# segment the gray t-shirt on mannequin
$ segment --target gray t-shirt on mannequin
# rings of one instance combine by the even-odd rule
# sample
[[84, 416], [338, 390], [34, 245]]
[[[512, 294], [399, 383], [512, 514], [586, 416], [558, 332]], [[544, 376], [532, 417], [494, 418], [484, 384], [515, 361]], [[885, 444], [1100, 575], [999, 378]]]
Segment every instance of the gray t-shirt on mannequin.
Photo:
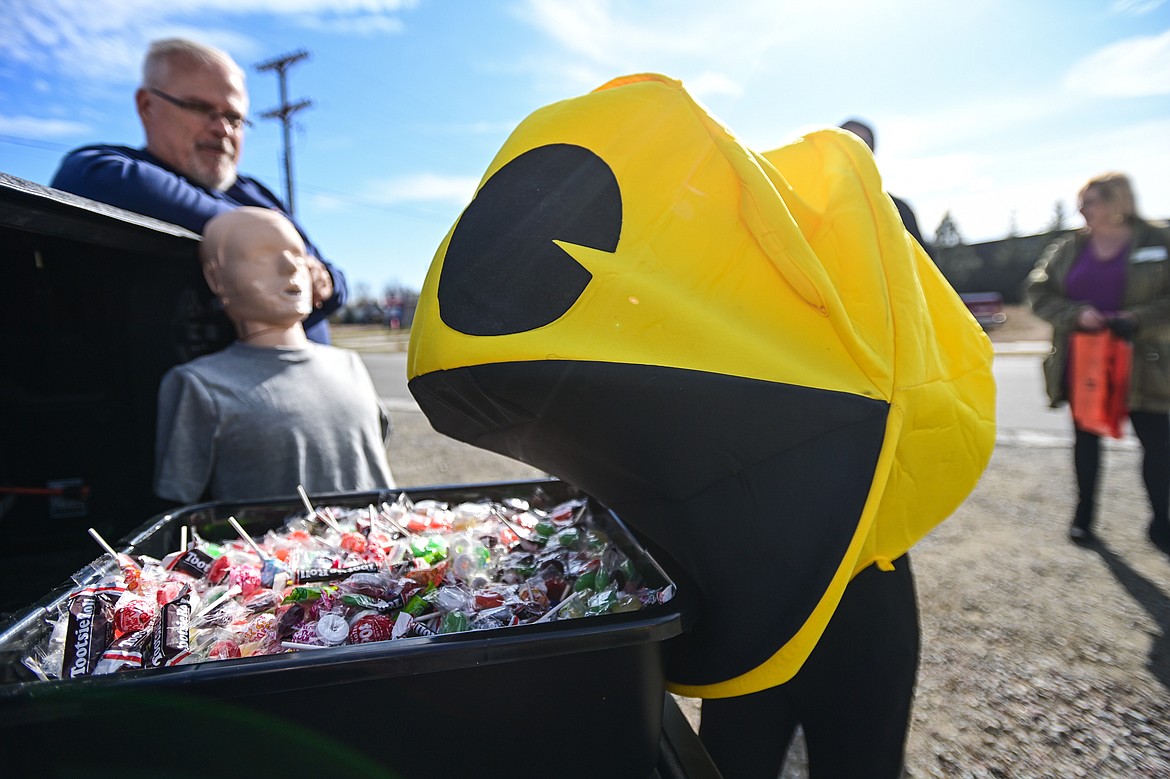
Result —
[[382, 432], [388, 422], [367, 371], [355, 352], [312, 343], [305, 349], [255, 347], [236, 342], [224, 350], [169, 369], [160, 384], [156, 451], [155, 492], [162, 498], [188, 503], [204, 500], [233, 501], [293, 496], [300, 484], [310, 493], [353, 492], [396, 487], [386, 459]]

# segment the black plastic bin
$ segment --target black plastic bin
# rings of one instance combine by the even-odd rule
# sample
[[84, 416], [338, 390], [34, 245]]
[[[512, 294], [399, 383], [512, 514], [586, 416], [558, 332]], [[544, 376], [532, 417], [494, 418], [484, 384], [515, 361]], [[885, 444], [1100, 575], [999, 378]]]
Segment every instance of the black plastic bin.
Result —
[[[674, 600], [636, 612], [490, 630], [128, 672], [69, 681], [36, 681], [20, 659], [49, 633], [44, 616], [74, 589], [68, 582], [0, 628], [0, 765], [16, 765], [16, 753], [32, 755], [40, 776], [77, 776], [118, 765], [120, 776], [293, 775], [375, 776], [644, 777], [656, 775], [665, 691], [659, 644], [682, 631], [682, 616]], [[178, 547], [180, 527], [187, 524], [211, 541], [231, 537], [230, 515], [257, 535], [303, 509], [298, 499], [249, 504], [205, 503], [157, 516], [115, 545], [122, 551], [159, 557]], [[571, 485], [552, 480], [403, 490], [414, 500], [431, 498], [452, 502], [513, 497], [559, 502], [581, 495]], [[669, 578], [613, 514], [594, 503], [592, 515], [633, 562], [649, 587], [670, 586]], [[397, 497], [400, 491], [313, 497], [314, 504], [361, 507]], [[105, 555], [75, 575], [85, 584], [114, 569]]]

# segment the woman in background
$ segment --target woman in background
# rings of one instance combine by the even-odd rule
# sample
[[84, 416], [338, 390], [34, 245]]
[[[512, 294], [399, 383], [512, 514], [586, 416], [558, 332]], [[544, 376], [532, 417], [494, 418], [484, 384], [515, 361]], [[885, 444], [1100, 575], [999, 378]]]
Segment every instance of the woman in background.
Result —
[[[1119, 173], [1108, 173], [1090, 179], [1079, 191], [1078, 208], [1085, 220], [1085, 228], [1057, 240], [1046, 249], [1025, 283], [1028, 300], [1034, 312], [1053, 325], [1053, 350], [1045, 362], [1045, 380], [1052, 408], [1068, 400], [1067, 368], [1070, 335], [1076, 331], [1097, 332], [1108, 328], [1133, 341], [1133, 365], [1128, 398], [1129, 419], [1143, 448], [1142, 474], [1152, 511], [1148, 532], [1150, 541], [1170, 555], [1170, 281], [1170, 233], [1139, 218], [1130, 179]], [[1100, 463], [1100, 436], [1075, 426], [1074, 463], [1079, 498], [1069, 532], [1070, 539], [1079, 544], [1092, 544]]]

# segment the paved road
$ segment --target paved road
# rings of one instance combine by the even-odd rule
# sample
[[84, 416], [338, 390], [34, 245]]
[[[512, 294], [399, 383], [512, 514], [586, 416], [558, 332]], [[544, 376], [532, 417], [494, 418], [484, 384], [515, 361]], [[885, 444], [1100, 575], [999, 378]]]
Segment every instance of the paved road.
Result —
[[[1067, 406], [1056, 409], [1049, 408], [1043, 382], [1042, 363], [1049, 346], [1047, 342], [1023, 342], [1019, 343], [996, 344], [997, 351], [993, 368], [997, 384], [997, 414], [998, 440], [1001, 445], [1042, 446], [1071, 446], [1073, 434], [1070, 415]], [[1105, 447], [1126, 449], [1136, 447], [1137, 442], [1130, 431], [1122, 440], [1104, 439]]]
[[1033, 351], [997, 352], [993, 367], [997, 385], [997, 425], [1000, 442], [1033, 440], [1038, 441], [1071, 442], [1071, 424], [1067, 408], [1049, 409], [1042, 376], [1043, 355]]
[[361, 356], [384, 403], [392, 410], [407, 404], [411, 407], [417, 407], [407, 387], [406, 368], [406, 352], [366, 352], [362, 351]]

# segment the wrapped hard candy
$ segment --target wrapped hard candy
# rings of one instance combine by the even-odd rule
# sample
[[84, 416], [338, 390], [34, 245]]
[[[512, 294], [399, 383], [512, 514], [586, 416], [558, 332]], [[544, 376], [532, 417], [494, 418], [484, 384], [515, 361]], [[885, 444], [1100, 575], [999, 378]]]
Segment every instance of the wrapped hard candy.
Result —
[[297, 644], [312, 646], [325, 646], [325, 643], [317, 633], [317, 621], [309, 621], [303, 623], [297, 627], [293, 631], [288, 640]]
[[388, 617], [377, 614], [367, 614], [354, 622], [348, 633], [348, 644], [358, 644], [385, 641], [391, 638], [394, 622]]
[[133, 596], [119, 600], [114, 613], [114, 622], [116, 630], [120, 633], [133, 633], [146, 627], [157, 612], [157, 607], [144, 597]]
[[264, 645], [274, 642], [277, 637], [277, 617], [271, 613], [261, 613], [252, 618], [247, 624], [242, 634], [241, 643], [256, 643]]
[[231, 639], [226, 638], [222, 638], [213, 642], [208, 651], [207, 658], [211, 660], [238, 658], [242, 656], [240, 644]]
[[263, 588], [263, 583], [260, 570], [250, 566], [237, 565], [232, 567], [230, 571], [229, 578], [231, 585], [240, 587], [242, 596], [246, 598], [258, 590]]
[[323, 614], [318, 621], [316, 627], [317, 634], [324, 644], [334, 646], [343, 643], [349, 635], [350, 627], [344, 618], [338, 614]]

